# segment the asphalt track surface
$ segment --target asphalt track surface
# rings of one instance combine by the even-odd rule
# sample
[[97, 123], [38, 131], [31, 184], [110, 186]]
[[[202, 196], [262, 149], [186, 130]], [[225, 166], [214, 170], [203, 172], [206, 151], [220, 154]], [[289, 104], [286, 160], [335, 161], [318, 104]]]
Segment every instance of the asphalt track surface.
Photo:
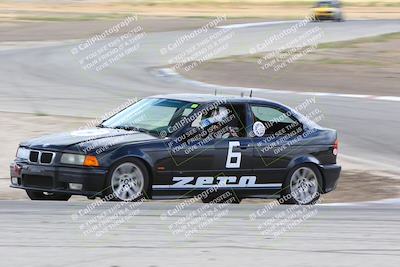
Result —
[[[274, 240], [271, 236], [261, 236], [258, 224], [288, 207], [275, 208], [269, 216], [250, 221], [248, 215], [264, 205], [248, 205], [228, 206], [228, 213], [187, 240], [180, 234], [174, 236], [168, 228], [179, 217], [203, 205], [197, 203], [176, 216], [160, 221], [160, 215], [173, 208], [175, 204], [155, 202], [146, 203], [139, 207], [140, 213], [101, 237], [85, 236], [79, 228], [83, 219], [74, 220], [70, 217], [91, 202], [84, 201], [61, 203], [22, 201], [0, 201], [0, 259], [9, 266], [179, 266], [212, 264], [216, 266], [233, 266], [253, 264], [272, 264], [276, 266], [397, 266], [400, 261], [398, 204], [376, 204], [333, 206], [316, 206], [317, 213]], [[96, 117], [112, 109], [130, 98], [169, 93], [214, 93], [212, 89], [188, 83], [177, 78], [166, 76], [159, 71], [178, 50], [162, 57], [158, 51], [184, 34], [184, 32], [148, 33], [141, 43], [140, 51], [121, 60], [113, 66], [100, 72], [82, 70], [77, 59], [72, 56], [70, 49], [80, 41], [56, 43], [38, 43], [31, 47], [10, 47], [0, 50], [0, 111], [28, 112]], [[352, 98], [328, 97], [317, 97], [318, 108], [323, 111], [325, 118], [322, 124], [340, 131], [341, 152], [373, 169], [396, 170], [400, 158], [398, 136], [400, 121], [398, 114], [399, 102]], [[344, 23], [325, 23], [311, 24], [299, 30], [298, 35], [317, 25], [325, 32], [322, 42], [345, 40], [400, 31], [400, 21], [348, 21]], [[279, 32], [289, 26], [290, 22], [256, 27], [236, 28], [228, 49], [218, 56], [246, 54], [255, 43], [260, 43], [270, 34]], [[276, 100], [292, 106], [301, 103], [308, 96], [270, 93], [257, 91], [254, 96]], [[95, 209], [93, 213], [100, 213], [116, 203], [109, 203]], [[278, 48], [283, 43], [277, 42], [268, 49]], [[188, 47], [196, 41], [191, 40], [183, 46]]]
[[[398, 266], [400, 259], [400, 216], [396, 207], [389, 204], [376, 204], [352, 206], [314, 206], [310, 217], [274, 238], [273, 234], [262, 234], [259, 225], [285, 211], [290, 206], [280, 206], [270, 210], [268, 214], [253, 221], [249, 220], [249, 214], [262, 207], [261, 205], [225, 205], [220, 211], [223, 215], [203, 228], [192, 223], [191, 230], [198, 226], [198, 231], [185, 238], [186, 231], [173, 233], [170, 229], [177, 230], [177, 222], [205, 205], [194, 203], [171, 217], [159, 218], [169, 210], [173, 210], [176, 206], [171, 203], [143, 203], [131, 209], [137, 211], [134, 217], [119, 215], [115, 220], [127, 220], [109, 232], [103, 233], [99, 231], [85, 234], [80, 230], [87, 221], [110, 209], [116, 203], [107, 203], [97, 207], [87, 215], [73, 219], [71, 214], [78, 214], [80, 210], [85, 208], [84, 203], [71, 202], [67, 203], [8, 201], [1, 201], [0, 206], [0, 228], [2, 232], [0, 242], [0, 256], [2, 260], [2, 266], [187, 266], [246, 266], [250, 265], [265, 266], [273, 264], [275, 266]], [[274, 221], [270, 226], [282, 229], [279, 225], [283, 219]], [[301, 219], [302, 214], [291, 220]], [[210, 214], [209, 219], [215, 216]]]

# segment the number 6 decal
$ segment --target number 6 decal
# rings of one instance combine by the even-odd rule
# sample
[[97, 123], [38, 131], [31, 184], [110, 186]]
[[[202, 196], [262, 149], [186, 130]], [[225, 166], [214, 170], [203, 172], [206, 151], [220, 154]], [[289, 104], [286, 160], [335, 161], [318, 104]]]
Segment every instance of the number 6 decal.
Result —
[[[236, 141], [232, 141], [234, 142], [229, 142], [229, 146], [227, 158], [226, 164], [226, 168], [240, 168], [241, 158], [241, 153], [239, 152], [233, 152], [233, 148], [236, 147], [240, 147], [240, 142]], [[232, 162], [232, 159], [236, 159], [235, 162]]]

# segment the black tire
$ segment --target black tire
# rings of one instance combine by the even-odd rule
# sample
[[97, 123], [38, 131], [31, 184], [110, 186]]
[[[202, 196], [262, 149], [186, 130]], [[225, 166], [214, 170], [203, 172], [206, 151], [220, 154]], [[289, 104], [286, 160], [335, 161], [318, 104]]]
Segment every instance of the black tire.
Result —
[[43, 191], [30, 190], [26, 190], [26, 192], [28, 196], [31, 200], [43, 200], [62, 201], [67, 201], [69, 200], [71, 196], [70, 194], [58, 193], [46, 193]]
[[[284, 182], [280, 200], [279, 203], [285, 204], [306, 205], [311, 205], [315, 204], [318, 200], [320, 196], [322, 181], [322, 177], [321, 173], [316, 165], [311, 163], [301, 164], [296, 166], [290, 170]], [[307, 169], [311, 170], [314, 174], [316, 179], [316, 188], [312, 188], [317, 191], [313, 194], [311, 194], [303, 201], [299, 201], [296, 196], [296, 192], [292, 192], [292, 188], [291, 183], [292, 179], [296, 179], [292, 176], [298, 171], [301, 172], [301, 169]], [[304, 187], [305, 189], [308, 185], [306, 182]], [[314, 185], [314, 181], [313, 183], [308, 183]]]
[[[116, 162], [110, 170], [107, 177], [106, 184], [106, 188], [104, 198], [108, 201], [137, 201], [143, 198], [148, 198], [150, 182], [150, 178], [149, 173], [144, 163], [139, 159], [133, 158], [129, 158]], [[135, 165], [142, 174], [143, 176], [143, 187], [140, 193], [135, 196], [127, 198], [121, 197], [118, 192], [114, 189], [112, 179], [113, 175], [117, 168], [126, 163]]]
[[344, 19], [342, 15], [338, 16], [340, 17], [335, 18], [335, 21], [338, 22], [344, 22]]
[[231, 191], [224, 191], [226, 192], [222, 192], [210, 193], [207, 197], [203, 198], [202, 197], [202, 202], [205, 203], [214, 203], [218, 204], [225, 203], [234, 204], [238, 204], [241, 202], [242, 198], [238, 197], [235, 192]]

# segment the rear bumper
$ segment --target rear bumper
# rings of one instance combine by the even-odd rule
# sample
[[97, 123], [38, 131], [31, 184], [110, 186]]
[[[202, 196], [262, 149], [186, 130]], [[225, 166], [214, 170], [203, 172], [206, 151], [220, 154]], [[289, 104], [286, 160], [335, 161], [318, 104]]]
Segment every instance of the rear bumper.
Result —
[[321, 165], [319, 166], [321, 171], [323, 180], [322, 193], [327, 193], [334, 190], [336, 188], [338, 180], [339, 180], [341, 170], [341, 166], [340, 166], [336, 164], [331, 164], [329, 165]]
[[[107, 174], [107, 170], [103, 169], [86, 167], [69, 167], [37, 165], [19, 162], [15, 162], [10, 165], [11, 187], [14, 188], [34, 190], [50, 192], [57, 192], [78, 195], [92, 196], [100, 194], [104, 188]], [[83, 188], [80, 190], [72, 190], [69, 186], [70, 183], [81, 184]]]

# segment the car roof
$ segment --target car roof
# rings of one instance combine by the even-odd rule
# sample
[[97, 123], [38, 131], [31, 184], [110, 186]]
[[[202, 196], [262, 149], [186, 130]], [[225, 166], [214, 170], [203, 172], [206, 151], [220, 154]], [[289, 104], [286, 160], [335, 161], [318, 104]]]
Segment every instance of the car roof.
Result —
[[285, 105], [278, 102], [261, 98], [244, 96], [222, 95], [200, 94], [167, 94], [163, 95], [155, 95], [148, 98], [156, 98], [176, 100], [185, 101], [193, 103], [204, 104], [211, 103], [224, 100], [230, 103], [245, 103], [262, 104], [274, 106], [279, 106], [292, 111], [293, 115], [295, 115], [303, 124], [311, 126], [314, 128], [318, 126], [317, 124], [312, 121], [308, 120], [308, 119], [298, 112]]
[[317, 3], [321, 3], [336, 4], [341, 2], [338, 0], [320, 0], [322, 1], [317, 1]]
[[151, 98], [160, 98], [178, 100], [182, 101], [193, 102], [201, 104], [220, 101], [226, 101], [232, 103], [254, 103], [275, 104], [279, 104], [279, 103], [269, 100], [261, 98], [244, 96], [226, 95], [199, 94], [167, 94], [165, 95], [159, 95], [151, 96]]

